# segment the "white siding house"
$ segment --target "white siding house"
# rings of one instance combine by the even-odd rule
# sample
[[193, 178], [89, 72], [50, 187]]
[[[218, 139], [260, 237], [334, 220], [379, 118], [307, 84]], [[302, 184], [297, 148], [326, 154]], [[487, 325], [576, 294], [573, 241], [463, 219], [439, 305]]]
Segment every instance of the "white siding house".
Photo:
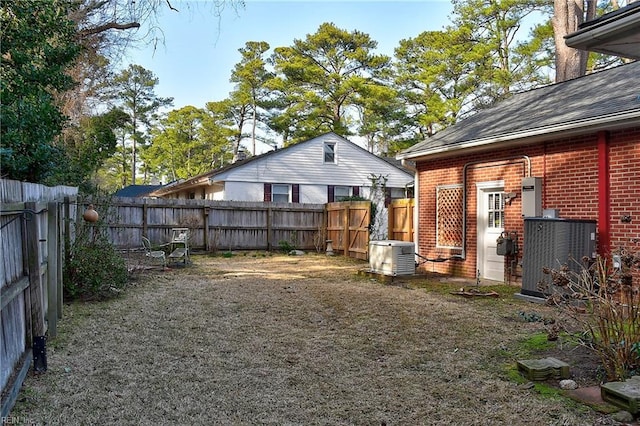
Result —
[[187, 198], [236, 201], [261, 201], [307, 203], [323, 203], [337, 201], [342, 197], [359, 195], [366, 198], [370, 197], [374, 178], [382, 178], [387, 191], [386, 198], [405, 198], [407, 188], [413, 184], [413, 176], [409, 171], [392, 164], [334, 133], [327, 133], [310, 140], [282, 149], [246, 159], [220, 169], [214, 170], [179, 183], [165, 186], [150, 195], [168, 198]]

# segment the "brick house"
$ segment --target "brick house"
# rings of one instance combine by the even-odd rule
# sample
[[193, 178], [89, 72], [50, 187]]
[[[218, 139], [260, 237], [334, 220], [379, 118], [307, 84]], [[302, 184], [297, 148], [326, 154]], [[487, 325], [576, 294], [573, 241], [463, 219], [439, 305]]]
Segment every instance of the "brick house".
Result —
[[[522, 279], [522, 259], [527, 237], [524, 233], [525, 216], [539, 216], [546, 209], [564, 219], [587, 219], [597, 221], [597, 251], [604, 255], [616, 248], [636, 244], [640, 239], [640, 61], [568, 81], [517, 94], [493, 107], [479, 112], [401, 153], [397, 158], [416, 162], [416, 215], [415, 232], [416, 250], [419, 255], [433, 261], [421, 265], [431, 270], [471, 278], [514, 282]], [[518, 252], [511, 256], [498, 256], [496, 243], [500, 235], [517, 235]], [[539, 193], [539, 211], [530, 213], [530, 183]]]

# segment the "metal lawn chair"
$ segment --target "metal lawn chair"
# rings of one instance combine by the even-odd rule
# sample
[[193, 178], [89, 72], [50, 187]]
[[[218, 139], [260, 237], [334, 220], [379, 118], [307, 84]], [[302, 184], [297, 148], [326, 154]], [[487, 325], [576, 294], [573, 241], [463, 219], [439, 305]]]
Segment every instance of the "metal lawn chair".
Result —
[[160, 250], [153, 250], [149, 239], [143, 236], [142, 238], [143, 248], [144, 248], [146, 257], [153, 259], [158, 259], [162, 261], [163, 268], [166, 268], [166, 255], [164, 251]]
[[172, 228], [172, 235], [170, 244], [170, 249], [169, 260], [177, 262], [182, 261], [184, 265], [188, 264], [190, 262], [189, 255], [189, 228]]

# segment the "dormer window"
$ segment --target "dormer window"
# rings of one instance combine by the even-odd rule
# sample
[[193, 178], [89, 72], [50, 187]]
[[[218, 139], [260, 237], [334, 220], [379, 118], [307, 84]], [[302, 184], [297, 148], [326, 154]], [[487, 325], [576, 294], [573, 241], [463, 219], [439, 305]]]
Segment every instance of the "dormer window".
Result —
[[324, 163], [328, 163], [335, 164], [336, 162], [336, 144], [334, 143], [324, 143]]

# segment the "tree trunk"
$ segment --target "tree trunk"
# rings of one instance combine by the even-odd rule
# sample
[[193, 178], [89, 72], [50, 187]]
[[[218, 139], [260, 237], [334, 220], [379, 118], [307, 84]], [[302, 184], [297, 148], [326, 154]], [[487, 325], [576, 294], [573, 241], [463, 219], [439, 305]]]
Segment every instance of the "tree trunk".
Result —
[[578, 27], [584, 20], [584, 5], [583, 0], [554, 0], [554, 14], [552, 21], [556, 51], [556, 82], [560, 82], [575, 78], [584, 75], [586, 71], [588, 52], [571, 48], [566, 45], [564, 37], [569, 34], [577, 31]]
[[135, 120], [134, 123], [134, 127], [132, 141], [132, 162], [131, 167], [132, 167], [131, 171], [132, 175], [132, 185], [136, 185], [136, 159], [137, 155], [136, 150], [136, 138], [137, 136], [135, 128]]
[[256, 109], [256, 103], [254, 102], [252, 106], [252, 155], [255, 156], [256, 154], [256, 126], [257, 122]]

